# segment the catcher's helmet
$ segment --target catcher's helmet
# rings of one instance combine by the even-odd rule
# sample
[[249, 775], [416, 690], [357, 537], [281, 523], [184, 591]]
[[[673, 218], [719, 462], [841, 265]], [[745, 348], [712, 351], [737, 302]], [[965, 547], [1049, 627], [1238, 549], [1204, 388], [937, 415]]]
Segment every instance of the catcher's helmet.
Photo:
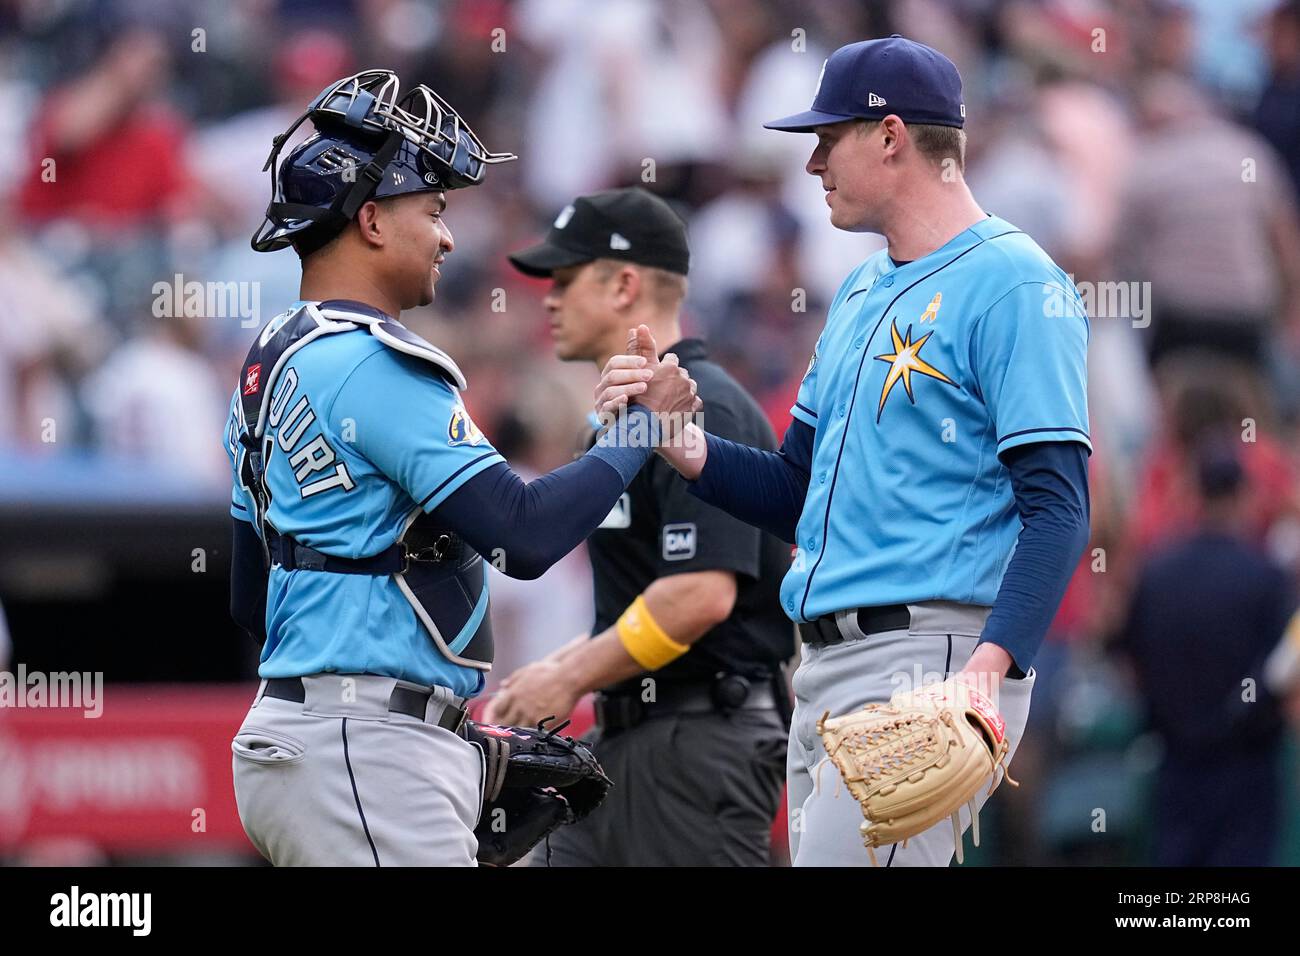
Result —
[[[491, 153], [451, 107], [426, 85], [417, 86], [399, 99], [399, 78], [390, 70], [368, 70], [330, 84], [283, 134], [276, 136], [264, 169], [272, 171], [272, 197], [265, 220], [250, 240], [254, 250], [267, 253], [296, 243], [301, 252], [315, 251], [339, 233], [367, 200], [417, 192], [449, 190], [479, 184], [488, 165], [517, 159], [512, 153]], [[276, 167], [276, 162], [286, 141], [304, 121], [309, 119], [317, 132], [300, 144]]]

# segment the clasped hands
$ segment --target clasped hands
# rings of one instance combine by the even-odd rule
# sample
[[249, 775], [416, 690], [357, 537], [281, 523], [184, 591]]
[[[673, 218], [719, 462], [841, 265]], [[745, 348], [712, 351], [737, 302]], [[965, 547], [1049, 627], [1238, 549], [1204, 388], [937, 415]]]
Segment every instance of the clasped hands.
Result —
[[679, 471], [687, 475], [688, 460], [696, 456], [690, 453], [691, 446], [703, 444], [703, 433], [691, 420], [703, 407], [703, 401], [696, 395], [697, 386], [686, 370], [680, 367], [677, 356], [670, 352], [659, 360], [657, 345], [648, 327], [643, 324], [629, 331], [626, 353], [612, 356], [607, 363], [594, 393], [596, 414], [603, 423], [613, 422], [632, 403], [643, 405], [658, 417], [661, 428], [658, 451]]

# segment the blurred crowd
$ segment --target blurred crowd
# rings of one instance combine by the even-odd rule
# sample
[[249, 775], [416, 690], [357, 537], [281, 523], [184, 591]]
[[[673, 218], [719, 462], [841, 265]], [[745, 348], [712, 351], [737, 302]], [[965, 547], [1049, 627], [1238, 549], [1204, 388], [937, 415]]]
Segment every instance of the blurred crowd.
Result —
[[[1247, 748], [1254, 762], [1232, 771], [1258, 793], [1276, 785], [1264, 851], [1281, 853], [1294, 778], [1282, 779], [1287, 715], [1300, 720], [1294, 694], [1261, 678], [1250, 720], [1199, 728], [1168, 700], [1194, 701], [1204, 724], [1281, 641], [1300, 565], [1296, 446], [1300, 386], [1300, 2], [1269, 0], [414, 0], [233, 0], [229, 4], [0, 0], [0, 219], [0, 458], [120, 458], [222, 495], [229, 481], [220, 442], [228, 397], [254, 329], [298, 297], [294, 253], [256, 254], [248, 246], [270, 194], [263, 164], [275, 136], [327, 82], [362, 68], [387, 67], [438, 90], [493, 149], [517, 152], [519, 162], [491, 169], [483, 186], [450, 194], [446, 217], [456, 241], [432, 306], [404, 318], [458, 359], [470, 384], [464, 397], [477, 422], [520, 471], [545, 472], [571, 457], [595, 369], [564, 367], [553, 357], [539, 302], [544, 286], [511, 271], [503, 255], [535, 239], [575, 194], [639, 183], [676, 203], [689, 223], [693, 254], [685, 322], [759, 399], [779, 433], [838, 282], [882, 240], [831, 229], [817, 181], [802, 171], [813, 139], [762, 130], [762, 121], [808, 107], [825, 56], [844, 42], [898, 32], [944, 50], [963, 71], [968, 121], [967, 177], [980, 204], [1028, 231], [1076, 281], [1090, 307], [1093, 541], [1037, 665], [1040, 680], [1018, 775], [1048, 782], [1004, 813], [1002, 861], [1143, 860], [1197, 862], [1205, 842], [1150, 823], [1151, 805], [1185, 819], [1189, 786], [1202, 810], [1224, 796], [1201, 768], [1225, 747]], [[506, 669], [586, 627], [588, 587], [580, 556], [553, 572], [545, 634], [537, 635], [536, 591], [503, 589], [497, 613], [507, 617]], [[175, 288], [188, 282], [240, 284], [223, 308], [181, 308]], [[1112, 808], [1106, 826], [1078, 823], [1097, 805]]]

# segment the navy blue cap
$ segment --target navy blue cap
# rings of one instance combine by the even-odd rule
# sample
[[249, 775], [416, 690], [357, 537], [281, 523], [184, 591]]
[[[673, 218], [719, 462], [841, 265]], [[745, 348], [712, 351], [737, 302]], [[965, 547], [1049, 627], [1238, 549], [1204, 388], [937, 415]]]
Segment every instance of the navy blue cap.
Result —
[[794, 132], [809, 132], [816, 126], [856, 119], [879, 120], [894, 113], [907, 123], [964, 127], [965, 109], [961, 95], [961, 78], [954, 64], [937, 50], [894, 34], [888, 38], [862, 41], [844, 46], [835, 51], [823, 66], [812, 109], [763, 124], [766, 128]]

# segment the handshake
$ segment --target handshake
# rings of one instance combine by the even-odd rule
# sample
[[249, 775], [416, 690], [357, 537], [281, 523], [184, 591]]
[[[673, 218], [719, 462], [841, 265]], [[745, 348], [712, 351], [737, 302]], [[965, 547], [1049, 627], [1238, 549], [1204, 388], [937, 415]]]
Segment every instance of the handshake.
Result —
[[661, 426], [657, 451], [690, 481], [696, 478], [703, 465], [705, 436], [696, 419], [704, 404], [696, 394], [697, 386], [685, 369], [680, 367], [676, 354], [669, 353], [660, 360], [654, 338], [646, 324], [629, 331], [626, 353], [613, 356], [607, 363], [594, 393], [596, 414], [603, 428], [615, 424], [632, 403], [642, 405], [654, 414]]

